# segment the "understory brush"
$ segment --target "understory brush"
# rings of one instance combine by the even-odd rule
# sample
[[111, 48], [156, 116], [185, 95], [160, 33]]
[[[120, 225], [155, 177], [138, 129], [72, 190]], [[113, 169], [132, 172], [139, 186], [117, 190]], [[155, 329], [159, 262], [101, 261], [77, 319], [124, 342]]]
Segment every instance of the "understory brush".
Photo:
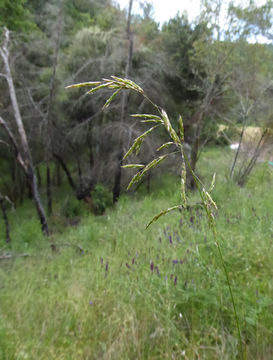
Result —
[[[0, 266], [0, 359], [222, 359], [238, 359], [238, 341], [236, 325], [230, 307], [229, 291], [213, 239], [209, 230], [204, 210], [200, 209], [168, 215], [159, 219], [157, 225], [144, 232], [144, 224], [157, 212], [176, 202], [179, 190], [179, 181], [168, 175], [164, 176], [163, 181], [157, 180], [150, 194], [123, 195], [115, 206], [102, 216], [84, 215], [76, 226], [63, 228], [62, 233], [53, 234], [54, 242], [60, 245], [55, 253], [51, 252], [46, 241], [40, 239], [38, 226], [31, 217], [14, 229], [14, 249], [27, 251], [32, 256], [1, 261]], [[273, 172], [264, 165], [260, 166], [252, 176], [247, 187], [241, 188], [228, 181], [224, 172], [229, 160], [229, 152], [218, 149], [209, 149], [203, 153], [199, 171], [205, 182], [209, 179], [208, 167], [219, 168], [219, 176], [214, 192], [220, 208], [217, 217], [217, 228], [228, 272], [231, 279], [243, 338], [248, 359], [273, 359], [272, 335], [273, 331], [273, 283], [272, 279], [273, 257], [273, 193], [269, 190], [272, 186]], [[4, 249], [4, 239], [1, 239], [0, 249]], [[194, 192], [189, 199], [196, 200]]]

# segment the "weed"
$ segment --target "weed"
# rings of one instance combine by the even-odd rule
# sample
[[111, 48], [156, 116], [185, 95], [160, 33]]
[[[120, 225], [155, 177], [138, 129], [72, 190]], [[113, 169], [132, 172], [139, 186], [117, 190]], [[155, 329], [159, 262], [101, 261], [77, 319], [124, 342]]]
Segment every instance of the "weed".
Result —
[[[181, 158], [181, 184], [180, 188], [181, 198], [181, 203], [163, 210], [152, 218], [147, 224], [146, 229], [154, 222], [162, 216], [167, 214], [175, 210], [187, 210], [188, 204], [186, 193], [186, 179], [187, 173], [186, 168], [188, 168], [198, 190], [200, 196], [201, 204], [205, 210], [210, 228], [213, 235], [214, 243], [216, 245], [226, 279], [230, 295], [237, 327], [241, 354], [243, 358], [245, 356], [238, 317], [230, 279], [224, 260], [223, 255], [217, 233], [214, 211], [217, 211], [217, 206], [210, 194], [214, 187], [215, 179], [215, 173], [208, 191], [192, 169], [188, 158], [184, 150], [184, 129], [181, 115], [178, 120], [178, 124], [179, 132], [175, 131], [171, 123], [165, 110], [159, 107], [147, 96], [142, 88], [132, 81], [128, 79], [123, 79], [112, 75], [110, 79], [104, 79], [101, 81], [81, 83], [69, 86], [67, 88], [82, 87], [91, 87], [87, 94], [93, 94], [93, 93], [106, 88], [115, 90], [114, 92], [106, 102], [104, 108], [108, 107], [112, 101], [121, 90], [129, 90], [134, 91], [142, 95], [153, 107], [157, 114], [135, 114], [130, 116], [139, 119], [144, 123], [154, 124], [153, 126], [135, 139], [132, 145], [123, 158], [124, 161], [130, 155], [134, 153], [138, 154], [143, 142], [148, 135], [159, 127], [164, 127], [171, 140], [164, 144], [157, 149], [158, 152], [172, 145], [176, 147], [175, 153], [179, 153]], [[173, 152], [159, 156], [146, 165], [138, 164], [128, 164], [123, 166], [123, 168], [134, 168], [139, 171], [134, 175], [127, 188], [130, 189], [132, 185], [140, 181], [147, 172], [157, 166]], [[174, 284], [176, 285], [178, 277], [174, 277]], [[153, 262], [151, 262], [151, 269], [155, 268]], [[194, 204], [189, 207], [199, 206], [199, 204]]]

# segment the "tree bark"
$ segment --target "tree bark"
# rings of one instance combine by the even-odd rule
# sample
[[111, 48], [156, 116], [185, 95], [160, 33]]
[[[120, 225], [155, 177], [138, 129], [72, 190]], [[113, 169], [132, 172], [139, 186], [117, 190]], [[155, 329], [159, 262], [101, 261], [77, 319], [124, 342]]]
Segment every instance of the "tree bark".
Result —
[[55, 186], [61, 187], [62, 183], [62, 180], [61, 169], [59, 161], [55, 161], [55, 165], [54, 178], [54, 183], [57, 185]]
[[253, 154], [248, 164], [245, 168], [242, 174], [240, 170], [240, 175], [238, 181], [238, 185], [243, 186], [246, 182], [248, 177], [256, 163], [261, 150], [264, 143], [263, 141], [267, 134], [268, 130], [266, 129], [265, 129], [262, 134], [257, 145]]
[[67, 177], [68, 182], [74, 192], [76, 192], [76, 186], [74, 182], [70, 172], [64, 161], [61, 156], [56, 153], [53, 153], [53, 155], [57, 160], [65, 173]]
[[[114, 203], [118, 201], [120, 195], [121, 189], [122, 168], [123, 150], [123, 142], [122, 125], [125, 120], [126, 115], [127, 111], [128, 101], [128, 93], [124, 91], [122, 94], [121, 121], [120, 119], [121, 125], [119, 139], [119, 149], [117, 157], [117, 168], [116, 172], [114, 176], [113, 199]], [[132, 62], [133, 52], [133, 36], [131, 32], [131, 22], [132, 10], [133, 0], [129, 0], [129, 5], [127, 23], [126, 33], [126, 37], [129, 43], [125, 73], [125, 78], [129, 77]]]
[[5, 234], [6, 242], [9, 244], [11, 242], [10, 233], [9, 223], [6, 211], [5, 203], [5, 196], [4, 198], [1, 194], [0, 197], [0, 205], [4, 221], [5, 225], [5, 229], [6, 235]]
[[51, 215], [52, 213], [52, 193], [51, 176], [50, 167], [47, 163], [46, 174], [47, 192], [47, 209], [48, 215]]
[[20, 150], [12, 133], [5, 122], [1, 117], [0, 122], [2, 126], [6, 129], [15, 149], [18, 161], [22, 167], [31, 188], [33, 198], [44, 235], [48, 236], [49, 234], [47, 220], [43, 206], [41, 202], [39, 194], [37, 185], [37, 181], [32, 159], [31, 153], [29, 148], [27, 138], [18, 104], [17, 98], [12, 75], [9, 62], [9, 52], [8, 48], [9, 42], [9, 32], [7, 28], [5, 31], [5, 40], [3, 45], [0, 49], [0, 54], [2, 58], [4, 63], [5, 75], [8, 85], [10, 97], [14, 114], [14, 116], [21, 145]]
[[240, 135], [239, 144], [233, 161], [230, 172], [230, 178], [232, 179], [234, 175], [234, 171], [238, 158], [238, 157], [240, 153], [242, 142], [243, 137], [245, 130], [247, 118], [247, 116], [248, 115], [244, 114], [243, 124]]

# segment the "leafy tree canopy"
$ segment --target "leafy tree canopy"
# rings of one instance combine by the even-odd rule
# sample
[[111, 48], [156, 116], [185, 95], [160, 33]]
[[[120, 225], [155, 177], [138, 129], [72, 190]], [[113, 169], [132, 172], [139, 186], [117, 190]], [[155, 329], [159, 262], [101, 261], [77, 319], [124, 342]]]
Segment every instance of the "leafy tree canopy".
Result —
[[5, 26], [11, 30], [16, 31], [27, 31], [36, 27], [32, 20], [31, 12], [27, 9], [26, 4], [26, 0], [0, 0], [0, 27]]

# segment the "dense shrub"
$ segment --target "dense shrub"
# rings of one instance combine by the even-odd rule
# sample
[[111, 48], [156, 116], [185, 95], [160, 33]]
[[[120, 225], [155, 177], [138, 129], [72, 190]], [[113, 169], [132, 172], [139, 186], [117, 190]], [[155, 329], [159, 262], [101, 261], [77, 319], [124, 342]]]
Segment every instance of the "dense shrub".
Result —
[[113, 203], [113, 196], [111, 191], [101, 184], [97, 184], [92, 192], [92, 198], [93, 208], [96, 215], [102, 215], [106, 209], [106, 208], [111, 206]]
[[71, 196], [66, 198], [61, 211], [62, 215], [66, 217], [67, 218], [71, 218], [82, 215], [82, 214], [84, 210], [83, 205], [84, 204], [75, 197]]

